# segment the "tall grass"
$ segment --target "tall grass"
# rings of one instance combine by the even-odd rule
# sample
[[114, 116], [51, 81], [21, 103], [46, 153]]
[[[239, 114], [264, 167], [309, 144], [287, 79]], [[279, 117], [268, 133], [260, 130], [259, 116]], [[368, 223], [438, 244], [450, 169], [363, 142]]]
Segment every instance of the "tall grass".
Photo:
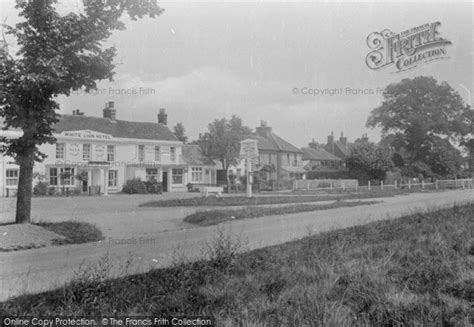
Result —
[[37, 295], [20, 297], [1, 304], [0, 315], [37, 314], [49, 315], [68, 314], [74, 315], [115, 314], [202, 314], [215, 316], [219, 322], [236, 325], [293, 326], [470, 326], [474, 321], [474, 203], [428, 213], [415, 214], [398, 219], [378, 222], [329, 232], [273, 247], [242, 253], [239, 242], [222, 232], [204, 253], [207, 260], [181, 263], [167, 269], [154, 270], [148, 273], [112, 280], [102, 279], [101, 275], [84, 280], [78, 279], [62, 289]]

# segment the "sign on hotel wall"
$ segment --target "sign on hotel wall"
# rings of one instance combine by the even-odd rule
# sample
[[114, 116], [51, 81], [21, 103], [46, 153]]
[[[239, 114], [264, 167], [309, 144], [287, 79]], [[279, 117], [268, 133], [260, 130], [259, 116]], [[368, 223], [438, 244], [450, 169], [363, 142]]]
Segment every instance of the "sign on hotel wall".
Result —
[[106, 146], [101, 144], [97, 144], [95, 145], [94, 146], [94, 160], [97, 161], [106, 161]]
[[76, 143], [72, 143], [67, 145], [67, 158], [74, 159], [75, 159], [79, 158], [80, 154], [81, 154], [80, 145]]
[[62, 131], [61, 135], [70, 137], [74, 137], [84, 139], [106, 140], [112, 139], [112, 136], [107, 134], [97, 132], [90, 130], [79, 130], [75, 131]]

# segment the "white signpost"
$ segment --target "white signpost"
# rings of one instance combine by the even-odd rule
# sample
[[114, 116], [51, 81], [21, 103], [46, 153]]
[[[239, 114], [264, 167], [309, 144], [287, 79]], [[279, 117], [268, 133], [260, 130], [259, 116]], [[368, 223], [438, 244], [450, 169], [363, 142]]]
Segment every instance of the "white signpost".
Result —
[[252, 184], [253, 182], [251, 172], [251, 160], [258, 157], [258, 141], [253, 139], [247, 139], [240, 142], [241, 147], [240, 148], [240, 157], [245, 159], [246, 165], [246, 177], [247, 175], [246, 191], [247, 197], [252, 197]]

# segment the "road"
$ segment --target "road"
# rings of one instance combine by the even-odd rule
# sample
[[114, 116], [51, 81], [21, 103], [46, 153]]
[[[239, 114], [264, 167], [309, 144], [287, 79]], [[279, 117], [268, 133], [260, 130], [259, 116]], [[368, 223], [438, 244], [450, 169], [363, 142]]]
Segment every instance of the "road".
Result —
[[[177, 257], [185, 256], [189, 259], [199, 258], [202, 254], [202, 249], [215, 238], [218, 230], [223, 230], [242, 242], [245, 250], [249, 250], [282, 243], [306, 236], [310, 233], [315, 233], [362, 224], [377, 220], [388, 219], [423, 210], [431, 210], [451, 206], [456, 203], [474, 202], [474, 190], [457, 190], [437, 193], [421, 193], [378, 199], [384, 202], [378, 204], [277, 216], [232, 221], [216, 226], [189, 228], [161, 229], [144, 228], [140, 220], [140, 211], [128, 218], [137, 220], [137, 227], [128, 229], [128, 234], [123, 232], [123, 228], [116, 228], [121, 231], [117, 233], [108, 232], [115, 237], [106, 237], [105, 242], [52, 247], [0, 253], [0, 301], [25, 293], [36, 293], [58, 287], [72, 279], [81, 267], [107, 262], [112, 262], [109, 277], [147, 271], [154, 268], [165, 267], [175, 262]], [[158, 222], [163, 211], [168, 220], [175, 213], [176, 217], [180, 217], [191, 208], [143, 208], [147, 211], [153, 209], [153, 215]], [[132, 260], [128, 270], [124, 271], [125, 261]]]

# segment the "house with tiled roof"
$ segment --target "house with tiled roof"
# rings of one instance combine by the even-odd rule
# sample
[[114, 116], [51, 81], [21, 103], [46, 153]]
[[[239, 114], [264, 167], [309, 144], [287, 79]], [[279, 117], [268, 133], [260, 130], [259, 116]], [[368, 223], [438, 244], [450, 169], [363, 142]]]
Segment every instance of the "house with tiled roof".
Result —
[[331, 154], [336, 156], [343, 160], [347, 158], [350, 154], [350, 149], [347, 142], [347, 137], [344, 137], [342, 133], [339, 139], [340, 140], [335, 140], [334, 133], [332, 132], [330, 133], [332, 134], [327, 137], [327, 143], [324, 148], [325, 150]]
[[330, 153], [323, 148], [319, 147], [313, 147], [309, 146], [309, 147], [302, 148], [303, 153], [302, 158], [305, 169], [310, 171], [317, 170], [340, 170], [344, 168], [343, 161], [342, 159]]
[[182, 148], [182, 159], [187, 165], [186, 171], [187, 175], [187, 181], [192, 185], [191, 190], [199, 190], [203, 187], [216, 184], [216, 166], [215, 162], [204, 155], [199, 145], [193, 144], [185, 144]]
[[259, 156], [255, 166], [256, 170], [262, 171], [261, 175], [268, 179], [280, 180], [283, 179], [305, 179], [306, 171], [303, 167], [302, 154], [303, 154], [302, 150], [291, 144], [273, 132], [272, 127], [268, 126], [265, 121], [261, 121], [261, 125], [256, 128], [255, 134], [249, 137], [257, 140]]
[[[121, 191], [125, 182], [131, 179], [152, 180], [162, 183], [164, 191], [186, 191], [188, 163], [182, 157], [183, 145], [170, 130], [167, 126], [167, 115], [165, 109], [160, 109], [157, 122], [135, 122], [116, 119], [116, 109], [113, 102], [107, 102], [103, 111], [103, 117], [86, 116], [78, 110], [74, 110], [72, 115], [62, 115], [58, 123], [53, 126], [53, 135], [58, 141], [54, 144], [42, 144], [39, 150], [47, 155], [43, 162], [35, 164], [34, 172], [54, 188], [74, 190], [81, 193], [96, 193], [105, 194]], [[19, 168], [10, 157], [0, 156], [0, 195], [5, 195], [8, 191], [14, 193], [18, 183]], [[9, 130], [0, 132], [2, 135], [13, 138], [21, 136], [21, 131]]]

